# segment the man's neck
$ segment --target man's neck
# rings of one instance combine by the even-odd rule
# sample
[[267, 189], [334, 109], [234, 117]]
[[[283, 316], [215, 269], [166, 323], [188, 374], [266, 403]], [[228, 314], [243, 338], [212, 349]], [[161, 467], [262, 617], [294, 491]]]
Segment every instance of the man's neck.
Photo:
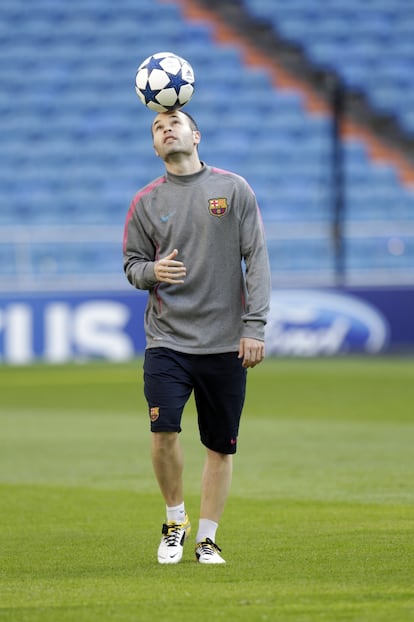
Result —
[[167, 172], [176, 175], [190, 175], [198, 172], [202, 168], [202, 164], [197, 153], [191, 158], [170, 158], [165, 161], [165, 165]]

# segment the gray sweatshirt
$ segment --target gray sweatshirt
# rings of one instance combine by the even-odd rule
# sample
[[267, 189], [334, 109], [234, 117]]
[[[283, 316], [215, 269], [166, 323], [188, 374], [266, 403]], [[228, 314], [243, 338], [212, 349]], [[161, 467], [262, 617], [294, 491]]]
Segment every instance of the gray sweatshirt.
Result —
[[[124, 237], [124, 270], [129, 281], [134, 287], [149, 291], [144, 323], [148, 348], [165, 347], [186, 353], [206, 354], [238, 351], [241, 336], [263, 340], [270, 295], [270, 272], [262, 222], [254, 193], [242, 176], [204, 165], [200, 171], [192, 175], [178, 176], [169, 173], [156, 179], [137, 193], [132, 201], [126, 219]], [[167, 284], [157, 282], [154, 271], [155, 261], [171, 253], [175, 248], [179, 250], [176, 260], [184, 262], [187, 273], [183, 284]]]

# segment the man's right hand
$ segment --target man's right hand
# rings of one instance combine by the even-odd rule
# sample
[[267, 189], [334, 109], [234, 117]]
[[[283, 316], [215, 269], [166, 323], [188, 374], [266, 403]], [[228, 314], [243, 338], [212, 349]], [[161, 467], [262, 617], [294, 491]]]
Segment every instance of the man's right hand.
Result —
[[169, 255], [155, 262], [154, 270], [157, 281], [170, 284], [179, 284], [184, 283], [184, 279], [186, 275], [186, 268], [183, 263], [184, 262], [174, 260], [178, 254], [178, 250], [174, 249]]

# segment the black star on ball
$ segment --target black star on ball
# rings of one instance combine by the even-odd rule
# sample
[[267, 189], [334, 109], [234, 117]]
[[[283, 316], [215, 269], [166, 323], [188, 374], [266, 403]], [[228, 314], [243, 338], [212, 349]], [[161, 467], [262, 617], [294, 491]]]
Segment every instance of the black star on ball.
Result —
[[170, 79], [170, 80], [169, 84], [164, 88], [174, 88], [178, 96], [181, 87], [186, 83], [182, 78], [180, 74], [171, 74], [167, 72], [166, 72]]
[[145, 99], [146, 103], [147, 103], [154, 99], [158, 94], [161, 90], [159, 89], [155, 90], [151, 89], [148, 82], [147, 83], [144, 89], [140, 89], [141, 92]]

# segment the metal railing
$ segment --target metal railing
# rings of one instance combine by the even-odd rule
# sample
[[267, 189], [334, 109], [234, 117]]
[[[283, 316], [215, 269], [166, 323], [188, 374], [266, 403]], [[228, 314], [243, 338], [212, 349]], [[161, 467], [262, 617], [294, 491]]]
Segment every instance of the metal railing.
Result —
[[[128, 287], [122, 268], [122, 226], [76, 225], [63, 226], [39, 226], [35, 227], [9, 226], [0, 227], [0, 292], [75, 291], [119, 290]], [[336, 286], [337, 280], [334, 246], [332, 240], [330, 223], [326, 222], [306, 223], [269, 223], [265, 225], [270, 252], [273, 286]], [[390, 257], [389, 266], [379, 263], [377, 267], [370, 261], [350, 264], [347, 257], [343, 284], [351, 286], [363, 286], [414, 285], [414, 221], [406, 222], [379, 221], [355, 222], [345, 223], [344, 251], [346, 255], [348, 246], [377, 238], [388, 243]], [[285, 256], [280, 261], [272, 256], [272, 249], [288, 249], [293, 258], [300, 248], [312, 242], [323, 244], [331, 249], [328, 260], [319, 265], [316, 257], [314, 262], [311, 255], [306, 258], [306, 265], [299, 265]], [[70, 255], [70, 260], [65, 262], [65, 255]]]

